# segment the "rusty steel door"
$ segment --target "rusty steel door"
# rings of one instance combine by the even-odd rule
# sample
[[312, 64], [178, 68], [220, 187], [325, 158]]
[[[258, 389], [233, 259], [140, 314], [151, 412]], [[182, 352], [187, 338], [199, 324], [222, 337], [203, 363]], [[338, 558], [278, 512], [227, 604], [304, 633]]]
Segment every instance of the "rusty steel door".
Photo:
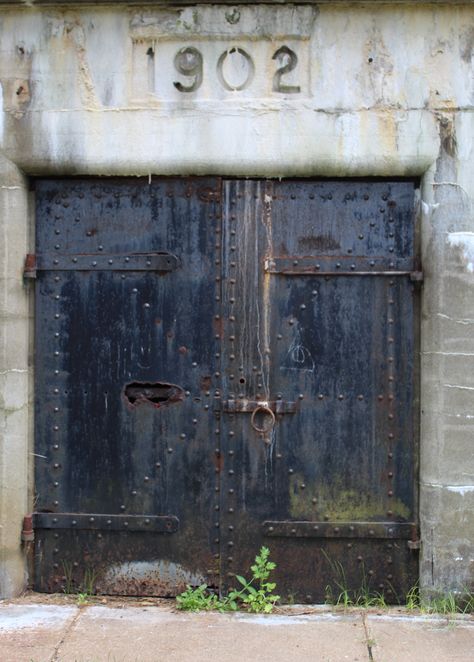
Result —
[[219, 341], [215, 329], [220, 286], [218, 250], [220, 225], [218, 179], [198, 179], [126, 180], [70, 180], [36, 182], [37, 213], [36, 257], [30, 258], [26, 275], [36, 276], [36, 512], [34, 516], [36, 543], [36, 588], [41, 591], [93, 589], [104, 593], [174, 595], [189, 583], [217, 583], [218, 553], [212, 522], [215, 511], [218, 482], [214, 449], [214, 390]]
[[234, 585], [233, 572], [244, 573], [261, 544], [267, 545], [276, 564], [278, 591], [287, 601], [322, 601], [347, 589], [359, 593], [384, 593], [388, 601], [397, 601], [417, 580], [416, 415], [414, 374], [415, 340], [415, 284], [420, 278], [415, 259], [414, 213], [414, 183], [406, 182], [225, 181], [223, 194], [224, 242], [222, 391], [221, 570], [224, 587]]
[[234, 573], [245, 574], [262, 543], [268, 546], [277, 565], [278, 591], [285, 601], [320, 601], [343, 590], [381, 592], [394, 601], [417, 580], [417, 475], [415, 363], [417, 266], [413, 214], [414, 182], [220, 180], [215, 178], [145, 180], [43, 180], [37, 182], [37, 249], [27, 262], [26, 276], [36, 277], [36, 589], [45, 591], [91, 589], [104, 593], [174, 595], [189, 584], [208, 583], [224, 592], [234, 585]]

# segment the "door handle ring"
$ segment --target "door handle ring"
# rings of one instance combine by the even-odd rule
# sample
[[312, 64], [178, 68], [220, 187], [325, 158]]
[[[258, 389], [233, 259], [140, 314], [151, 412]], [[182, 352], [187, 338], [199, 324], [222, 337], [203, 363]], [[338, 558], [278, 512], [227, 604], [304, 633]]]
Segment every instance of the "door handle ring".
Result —
[[[275, 424], [276, 418], [274, 413], [268, 405], [262, 404], [256, 407], [253, 411], [251, 417], [251, 425], [253, 429], [257, 432], [261, 434], [266, 434], [272, 430]], [[259, 412], [263, 412], [269, 415], [271, 419], [270, 424], [267, 426], [259, 427], [256, 422], [256, 417]]]

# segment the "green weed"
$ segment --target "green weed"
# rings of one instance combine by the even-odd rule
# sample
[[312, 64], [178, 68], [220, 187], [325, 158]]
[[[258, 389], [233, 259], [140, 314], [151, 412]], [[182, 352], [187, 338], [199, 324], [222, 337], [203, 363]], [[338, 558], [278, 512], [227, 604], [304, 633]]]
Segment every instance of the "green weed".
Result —
[[218, 598], [215, 594], [209, 592], [208, 586], [205, 583], [199, 586], [194, 588], [188, 585], [186, 591], [185, 591], [176, 597], [177, 605], [179, 609], [184, 610], [197, 612], [203, 610], [221, 610], [221, 604]]
[[270, 550], [263, 546], [255, 559], [255, 563], [251, 566], [252, 576], [250, 580], [236, 574], [237, 581], [241, 584], [242, 588], [238, 589], [232, 589], [227, 597], [220, 599], [210, 591], [206, 583], [194, 588], [188, 585], [186, 591], [177, 596], [176, 601], [179, 609], [191, 611], [209, 610], [226, 611], [237, 611], [241, 606], [254, 613], [270, 613], [280, 597], [272, 592], [277, 588], [274, 582], [269, 581], [271, 572], [277, 565], [269, 560]]
[[268, 548], [263, 546], [255, 559], [255, 564], [251, 566], [252, 576], [251, 580], [247, 581], [244, 577], [236, 574], [236, 578], [243, 588], [239, 590], [234, 590], [230, 592], [228, 599], [232, 602], [237, 604], [240, 600], [252, 613], [271, 613], [280, 596], [273, 594], [277, 583], [268, 581], [272, 570], [277, 566], [274, 562], [269, 561], [269, 556], [270, 552]]

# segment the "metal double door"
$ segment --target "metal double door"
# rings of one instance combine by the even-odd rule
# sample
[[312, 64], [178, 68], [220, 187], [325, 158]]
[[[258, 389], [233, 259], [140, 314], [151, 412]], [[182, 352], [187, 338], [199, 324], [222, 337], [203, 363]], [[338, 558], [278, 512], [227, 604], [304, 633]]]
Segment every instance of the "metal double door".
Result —
[[172, 596], [188, 585], [206, 583], [224, 592], [234, 585], [234, 573], [244, 574], [263, 543], [277, 564], [275, 578], [284, 601], [320, 601], [341, 587], [385, 593], [387, 600], [396, 600], [417, 580], [417, 471], [415, 361], [417, 279], [413, 206], [414, 182], [228, 180], [217, 178], [169, 178], [146, 180], [40, 180], [36, 182], [37, 216], [36, 254], [28, 259], [26, 276], [36, 277], [36, 426], [35, 586], [42, 591], [91, 589], [110, 594]]

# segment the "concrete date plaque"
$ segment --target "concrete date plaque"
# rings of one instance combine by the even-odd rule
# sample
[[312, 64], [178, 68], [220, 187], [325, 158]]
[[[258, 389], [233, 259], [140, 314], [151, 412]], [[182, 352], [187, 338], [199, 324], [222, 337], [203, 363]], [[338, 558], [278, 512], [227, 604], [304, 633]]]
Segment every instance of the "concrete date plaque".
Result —
[[200, 8], [199, 14], [189, 9], [189, 21], [180, 14], [179, 20], [164, 20], [168, 13], [141, 14], [134, 17], [131, 26], [132, 52], [132, 103], [158, 104], [163, 100], [180, 102], [192, 100], [223, 100], [239, 98], [301, 98], [309, 95], [310, 75], [310, 36], [315, 11], [310, 7], [270, 9], [262, 7], [251, 11], [247, 8], [214, 9]]

